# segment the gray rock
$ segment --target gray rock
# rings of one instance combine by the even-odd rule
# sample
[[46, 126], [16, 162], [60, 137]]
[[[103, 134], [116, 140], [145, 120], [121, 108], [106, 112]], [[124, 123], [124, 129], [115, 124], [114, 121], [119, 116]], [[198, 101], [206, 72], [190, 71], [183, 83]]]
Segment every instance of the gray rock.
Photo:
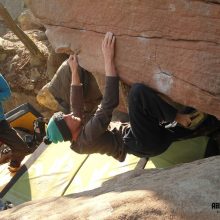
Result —
[[0, 62], [2, 62], [6, 59], [7, 55], [6, 53], [1, 53], [0, 56]]
[[23, 11], [19, 17], [18, 16], [18, 20], [19, 26], [20, 26], [22, 30], [27, 30], [38, 29], [43, 28], [43, 25], [41, 24], [39, 19], [35, 18], [32, 12], [28, 9], [24, 11]]
[[31, 72], [30, 78], [31, 82], [35, 82], [39, 79], [41, 75], [38, 70], [37, 68], [33, 68], [32, 67]]
[[0, 220], [29, 219], [43, 219], [47, 218], [55, 220], [85, 219], [93, 220], [106, 219], [110, 220], [127, 219], [154, 219], [196, 220], [214, 220], [219, 219], [219, 209], [214, 208], [213, 203], [219, 203], [220, 195], [219, 187], [220, 185], [220, 166], [220, 156], [205, 159], [167, 169], [143, 170], [135, 170], [117, 176], [103, 183], [102, 187], [89, 191], [56, 198], [51, 198], [25, 203], [9, 210], [1, 212]]

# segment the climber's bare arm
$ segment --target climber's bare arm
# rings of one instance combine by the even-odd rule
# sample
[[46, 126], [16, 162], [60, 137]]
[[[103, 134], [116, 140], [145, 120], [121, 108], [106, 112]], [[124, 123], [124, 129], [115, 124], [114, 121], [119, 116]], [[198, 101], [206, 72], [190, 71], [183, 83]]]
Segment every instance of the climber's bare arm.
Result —
[[104, 58], [105, 70], [106, 77], [107, 76], [117, 76], [117, 72], [116, 71], [114, 59], [115, 45], [115, 37], [112, 32], [107, 32], [104, 39], [103, 38], [102, 45], [102, 50]]
[[70, 55], [69, 60], [68, 58], [68, 63], [70, 67], [72, 75], [72, 77], [70, 89], [70, 108], [75, 117], [77, 117], [81, 119], [83, 118], [83, 108], [84, 104], [83, 95], [83, 90], [78, 71], [78, 60], [76, 55]]
[[77, 55], [73, 54], [75, 55], [70, 55], [68, 61], [68, 63], [70, 67], [72, 75], [71, 85], [76, 85], [74, 86], [80, 85], [81, 85], [81, 84], [78, 71], [78, 60]]

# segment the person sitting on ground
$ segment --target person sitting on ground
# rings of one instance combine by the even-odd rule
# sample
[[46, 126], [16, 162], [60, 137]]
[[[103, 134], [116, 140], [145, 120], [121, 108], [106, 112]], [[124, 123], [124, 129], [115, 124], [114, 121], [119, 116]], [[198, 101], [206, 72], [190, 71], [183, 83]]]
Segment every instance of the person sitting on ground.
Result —
[[6, 163], [6, 162], [10, 161], [9, 166], [8, 168], [10, 172], [17, 172], [17, 171], [20, 167], [21, 163], [25, 156], [31, 153], [32, 153], [32, 149], [27, 146], [27, 145], [18, 134], [9, 124], [6, 119], [4, 113], [2, 102], [8, 99], [11, 95], [10, 87], [2, 75], [0, 73], [0, 141], [5, 144], [9, 146], [11, 148], [2, 148], [0, 152], [0, 164]]
[[[168, 149], [171, 143], [181, 138], [187, 137], [192, 131], [185, 128], [191, 124], [190, 114], [184, 114], [180, 113], [173, 107], [158, 96], [153, 90], [142, 84], [138, 83], [133, 84], [130, 90], [128, 99], [129, 115], [130, 123], [112, 123], [111, 120], [113, 111], [117, 106], [119, 102], [119, 79], [114, 60], [115, 37], [111, 32], [107, 32], [102, 43], [102, 50], [104, 58], [106, 80], [105, 89], [102, 101], [95, 113], [88, 122], [84, 123], [83, 108], [83, 86], [80, 82], [78, 71], [78, 61], [76, 55], [71, 55], [68, 60], [69, 65], [72, 73], [71, 93], [71, 102], [72, 112], [69, 114], [55, 113], [48, 123], [45, 141], [48, 144], [52, 142], [56, 143], [64, 141], [72, 141], [71, 148], [76, 152], [80, 154], [88, 154], [95, 153], [106, 154], [113, 157], [121, 162], [124, 161], [127, 153], [133, 154], [139, 157], [150, 157], [159, 155]], [[175, 122], [180, 125], [169, 129], [166, 128], [166, 122], [172, 123]]]

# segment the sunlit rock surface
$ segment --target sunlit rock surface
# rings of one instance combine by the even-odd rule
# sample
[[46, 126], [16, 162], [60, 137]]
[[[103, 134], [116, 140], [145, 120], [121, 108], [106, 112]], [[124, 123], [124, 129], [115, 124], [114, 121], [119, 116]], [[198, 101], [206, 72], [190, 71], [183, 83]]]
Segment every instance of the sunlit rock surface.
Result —
[[[36, 17], [38, 18], [46, 25], [48, 38], [57, 52], [69, 52], [70, 50], [79, 53], [80, 64], [94, 74], [103, 83], [104, 71], [103, 59], [100, 45], [106, 31], [113, 31], [117, 38], [116, 49], [116, 60], [118, 72], [122, 80], [129, 84], [137, 82], [143, 82], [156, 90], [165, 94], [175, 101], [185, 105], [192, 106], [202, 111], [215, 115], [220, 119], [220, 14], [220, 5], [219, 1], [169, 0], [151, 0], [147, 1], [143, 0], [104, 0], [66, 0], [62, 1], [56, 0], [31, 0], [26, 1]], [[98, 84], [102, 88], [104, 83]]]

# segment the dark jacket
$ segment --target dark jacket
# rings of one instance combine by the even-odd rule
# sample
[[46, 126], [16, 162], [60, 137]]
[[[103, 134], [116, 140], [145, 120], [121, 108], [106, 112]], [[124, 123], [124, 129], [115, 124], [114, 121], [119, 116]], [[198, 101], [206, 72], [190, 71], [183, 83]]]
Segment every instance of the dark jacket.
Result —
[[[130, 153], [140, 157], [148, 157], [160, 154], [167, 149], [172, 141], [178, 138], [176, 135], [178, 133], [169, 131], [159, 124], [158, 120], [153, 120], [151, 115], [148, 116], [149, 122], [144, 121], [148, 118], [138, 118], [140, 126], [135, 126], [131, 127], [130, 123], [111, 122], [112, 114], [113, 111], [117, 106], [119, 102], [119, 77], [106, 77], [106, 81], [103, 99], [97, 110], [87, 123], [84, 124], [75, 143], [72, 144], [71, 148], [75, 151], [81, 154], [86, 154], [97, 153], [106, 154], [112, 156], [122, 162], [125, 158], [126, 153]], [[146, 97], [146, 105], [149, 105], [148, 100], [149, 96], [154, 100], [151, 106], [159, 115], [158, 118], [167, 119], [168, 122], [172, 121], [176, 114], [176, 109], [165, 102], [154, 92], [145, 86], [140, 86], [147, 91]], [[82, 86], [71, 86], [71, 103], [73, 114], [81, 118], [84, 118], [83, 111], [83, 90]], [[135, 100], [138, 100], [131, 105], [135, 107], [139, 105], [141, 107], [138, 97], [138, 92], [137, 94], [133, 91], [132, 96], [130, 92], [129, 99], [134, 95]], [[147, 131], [142, 133], [142, 136], [138, 137], [135, 133], [135, 129]], [[135, 109], [130, 109], [130, 116]], [[152, 129], [152, 127], [157, 127], [157, 129]], [[145, 108], [142, 107], [144, 112]], [[138, 115], [141, 112], [137, 112]]]
[[[104, 95], [100, 105], [95, 113], [86, 124], [84, 124], [77, 139], [75, 143], [72, 144], [71, 148], [78, 153], [83, 154], [99, 153], [104, 154], [111, 156], [120, 161], [122, 161], [125, 159], [126, 151], [125, 146], [123, 142], [123, 137], [130, 128], [130, 126], [127, 122], [123, 124], [119, 122], [113, 123], [111, 121], [113, 109], [118, 106], [119, 100], [119, 77], [106, 77], [106, 81]], [[74, 115], [83, 118], [83, 90], [82, 86], [71, 86], [71, 105]]]

